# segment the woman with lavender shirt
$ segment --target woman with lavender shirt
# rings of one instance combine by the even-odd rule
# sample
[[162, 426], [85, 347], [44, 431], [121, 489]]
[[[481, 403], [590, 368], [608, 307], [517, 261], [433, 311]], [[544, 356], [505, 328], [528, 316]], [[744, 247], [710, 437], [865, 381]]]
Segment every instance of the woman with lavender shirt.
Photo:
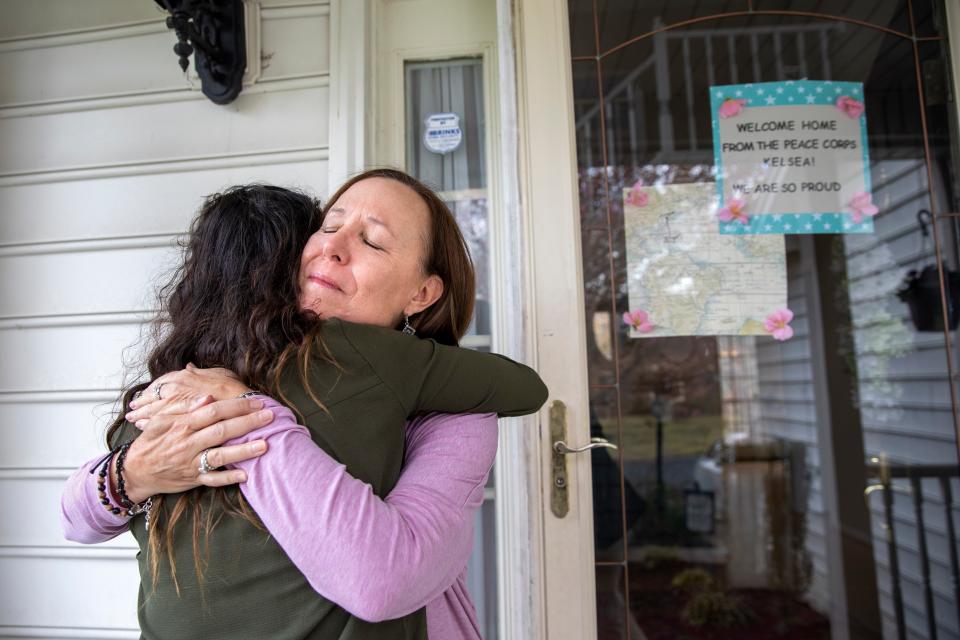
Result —
[[[385, 502], [377, 499], [367, 486], [346, 475], [344, 469], [314, 445], [307, 430], [297, 425], [290, 411], [269, 399], [225, 400], [178, 417], [169, 412], [205, 402], [204, 394], [228, 398], [246, 387], [221, 372], [194, 369], [158, 378], [147, 392], [146, 398], [161, 390], [166, 401], [142, 406], [128, 416], [146, 429], [130, 448], [124, 474], [130, 499], [137, 500], [153, 494], [180, 491], [199, 484], [217, 486], [246, 479], [244, 494], [270, 531], [317, 592], [331, 598], [361, 618], [373, 620], [396, 617], [427, 604], [428, 629], [432, 638], [478, 637], [476, 623], [461, 575], [471, 543], [471, 516], [482, 500], [482, 490], [495, 450], [495, 431], [491, 416], [429, 417], [416, 419], [408, 430], [405, 470]], [[418, 206], [402, 200], [418, 195], [388, 180], [359, 181], [342, 195], [342, 207], [331, 208], [325, 228], [304, 249], [301, 272], [302, 306], [312, 308], [322, 318], [338, 318], [387, 325], [392, 307], [406, 304], [405, 294], [424, 290], [416, 280], [420, 271], [396, 259], [378, 263], [361, 258], [372, 225], [387, 227], [398, 241], [421, 242], [418, 227], [399, 217]], [[87, 542], [105, 539], [126, 528], [124, 521], [101, 509], [84, 472], [89, 465], [76, 474], [64, 495], [64, 527], [69, 538]], [[211, 449], [207, 457], [209, 464], [233, 466], [238, 470], [196, 474], [198, 451], [219, 443], [227, 436], [237, 436], [223, 447]], [[263, 449], [264, 439], [270, 443], [271, 456], [256, 457]], [[268, 412], [247, 413], [263, 402]], [[275, 415], [273, 422], [249, 432]]]

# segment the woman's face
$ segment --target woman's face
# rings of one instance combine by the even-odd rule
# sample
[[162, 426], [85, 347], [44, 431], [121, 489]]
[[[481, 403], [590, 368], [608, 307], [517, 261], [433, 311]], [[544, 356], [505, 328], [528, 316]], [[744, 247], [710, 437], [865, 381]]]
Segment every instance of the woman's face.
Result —
[[352, 185], [330, 208], [321, 227], [309, 240], [302, 254], [299, 276], [301, 308], [314, 310], [321, 318], [337, 318], [359, 323], [393, 327], [406, 315], [412, 315], [430, 306], [442, 294], [443, 284], [437, 275], [424, 275], [423, 266], [429, 229], [429, 209], [419, 195], [407, 186], [388, 178], [368, 178]]

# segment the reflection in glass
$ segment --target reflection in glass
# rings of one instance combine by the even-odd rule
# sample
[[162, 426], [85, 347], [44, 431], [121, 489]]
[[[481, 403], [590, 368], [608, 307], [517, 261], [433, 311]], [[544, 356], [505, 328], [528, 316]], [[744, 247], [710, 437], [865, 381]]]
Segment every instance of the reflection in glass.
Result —
[[[635, 524], [645, 508], [644, 502], [630, 480], [621, 474], [620, 456], [623, 449], [596, 448], [590, 451], [592, 473], [594, 516], [594, 541], [597, 560], [624, 562], [626, 552], [625, 537]], [[617, 395], [614, 389], [595, 388], [591, 394], [590, 411], [590, 438], [603, 438], [621, 448], [625, 445], [620, 436], [620, 426], [617, 419], [618, 414]]]
[[[860, 637], [960, 637], [956, 525], [960, 518], [955, 405], [950, 381], [957, 335], [917, 326], [902, 294], [909, 271], [959, 276], [957, 224], [945, 217], [919, 222], [920, 212], [958, 211], [956, 129], [946, 95], [944, 42], [918, 42], [848, 22], [792, 16], [756, 15], [696, 22], [682, 28], [649, 34], [652, 25], [719, 12], [714, 4], [739, 12], [738, 3], [697, 3], [669, 8], [688, 15], [665, 19], [667, 8], [612, 1], [572, 2], [572, 16], [620, 16], [618, 27], [600, 27], [598, 44], [584, 27], [573, 31], [574, 56], [602, 54], [601, 59], [572, 62], [579, 178], [591, 408], [592, 429], [619, 443], [618, 455], [593, 463], [599, 626], [625, 636], [669, 640], [677, 638], [830, 638], [832, 624]], [[880, 207], [873, 235], [793, 236], [786, 238], [787, 305], [793, 313], [793, 338], [780, 342], [767, 335], [629, 338], [621, 316], [629, 309], [623, 197], [639, 180], [646, 187], [716, 181], [707, 90], [713, 85], [805, 78], [864, 82], [874, 200]], [[908, 0], [829, 7], [847, 17], [911, 34]], [[615, 628], [599, 605], [625, 579], [631, 616]], [[935, 36], [942, 6], [913, 0], [917, 32]], [[751, 0], [755, 9], [825, 12], [826, 3], [785, 0]], [[938, 289], [926, 310], [943, 315]], [[619, 526], [625, 537], [624, 560], [614, 530]], [[644, 38], [604, 55], [621, 42], [646, 34]], [[619, 500], [619, 518], [610, 508]]]
[[491, 334], [490, 319], [490, 292], [488, 247], [489, 241], [488, 218], [488, 202], [483, 189], [474, 193], [460, 193], [460, 199], [453, 199], [457, 194], [441, 194], [454, 214], [468, 247], [476, 271], [476, 299], [473, 320], [467, 331], [465, 340], [470, 340], [470, 347], [490, 347], [489, 338]]
[[912, 3], [915, 17], [923, 4], [929, 12], [929, 0], [896, 0], [881, 2], [840, 4], [836, 3], [825, 3], [819, 0], [753, 0], [753, 6], [757, 11], [774, 10], [801, 11], [842, 17], [873, 25], [898, 31], [911, 36], [910, 5]]
[[627, 606], [626, 580], [624, 568], [618, 566], [596, 566], [597, 602], [597, 640], [613, 640], [642, 639], [644, 636], [632, 612]]

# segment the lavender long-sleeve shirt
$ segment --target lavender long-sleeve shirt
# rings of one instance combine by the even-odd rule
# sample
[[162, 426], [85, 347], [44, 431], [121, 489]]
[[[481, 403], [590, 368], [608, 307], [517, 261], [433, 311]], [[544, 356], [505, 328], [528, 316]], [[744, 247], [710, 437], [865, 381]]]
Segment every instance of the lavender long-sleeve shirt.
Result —
[[[248, 480], [239, 487], [276, 540], [317, 591], [361, 618], [373, 621], [399, 617], [426, 605], [429, 637], [436, 640], [480, 639], [474, 607], [465, 585], [465, 567], [473, 543], [473, 516], [483, 500], [483, 489], [496, 452], [497, 428], [495, 415], [431, 415], [410, 421], [406, 433], [406, 454], [403, 471], [393, 491], [383, 501], [373, 494], [370, 486], [348, 475], [345, 468], [313, 443], [306, 428], [298, 425], [290, 411], [270, 399], [266, 404], [276, 415], [274, 422], [230, 443], [266, 438], [270, 448], [265, 455], [235, 465], [247, 472]], [[88, 472], [95, 461], [90, 461], [69, 479], [62, 498], [62, 522], [66, 538], [83, 543], [102, 542], [127, 530], [127, 522], [100, 507], [94, 479]]]

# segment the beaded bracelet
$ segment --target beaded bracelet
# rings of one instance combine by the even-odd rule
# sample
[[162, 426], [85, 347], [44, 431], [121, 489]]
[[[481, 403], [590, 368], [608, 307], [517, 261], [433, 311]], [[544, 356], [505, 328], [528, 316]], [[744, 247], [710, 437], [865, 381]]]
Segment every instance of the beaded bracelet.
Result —
[[119, 451], [116, 458], [117, 488], [117, 493], [119, 494], [121, 505], [128, 510], [134, 507], [134, 503], [129, 498], [125, 491], [125, 482], [122, 474], [126, 455], [131, 443], [126, 443], [120, 447]]
[[[106, 479], [109, 472], [109, 466], [114, 456], [120, 447], [116, 447], [100, 461], [103, 463], [99, 470], [97, 482], [98, 494], [101, 503], [107, 510], [116, 515], [121, 514], [121, 509], [117, 507], [113, 506], [107, 494], [106, 483]], [[93, 468], [89, 473], [93, 474]]]
[[129, 497], [125, 491], [125, 481], [123, 475], [124, 464], [126, 455], [132, 443], [126, 443], [120, 447], [117, 457], [116, 469], [118, 482], [118, 492], [121, 500], [121, 504], [127, 509], [127, 517], [133, 517], [141, 513], [145, 513], [146, 524], [149, 525], [150, 517], [150, 511], [152, 507], [152, 496], [146, 500], [138, 504], [133, 502]]
[[[145, 512], [145, 524], [149, 526], [151, 511], [153, 504], [153, 496], [137, 505], [130, 500], [125, 491], [122, 470], [125, 457], [131, 443], [127, 443], [114, 449], [104, 457], [97, 477], [98, 494], [101, 503], [106, 510], [114, 514], [129, 518]], [[120, 496], [122, 508], [114, 506], [107, 493], [107, 479], [110, 465], [115, 455], [118, 455], [117, 461], [118, 491]]]

